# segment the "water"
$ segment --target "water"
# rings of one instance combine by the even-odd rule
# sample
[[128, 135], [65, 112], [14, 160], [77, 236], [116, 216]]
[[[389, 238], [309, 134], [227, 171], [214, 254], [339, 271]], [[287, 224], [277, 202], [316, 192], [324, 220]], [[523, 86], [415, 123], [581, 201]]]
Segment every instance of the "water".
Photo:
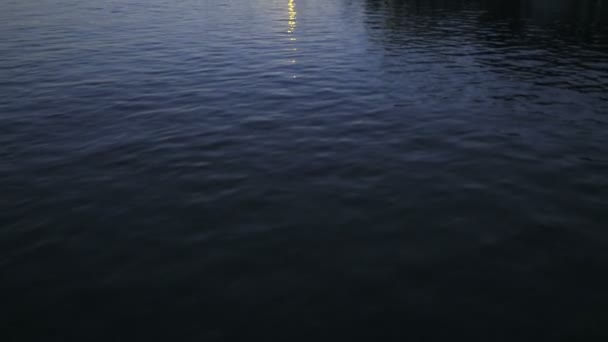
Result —
[[590, 341], [608, 338], [608, 209], [608, 5], [605, 1], [255, 0], [108, 1], [58, 0], [25, 1], [3, 0], [0, 15], [0, 250], [1, 336], [3, 341], [50, 340], [64, 341], [117, 340], [355, 340]]

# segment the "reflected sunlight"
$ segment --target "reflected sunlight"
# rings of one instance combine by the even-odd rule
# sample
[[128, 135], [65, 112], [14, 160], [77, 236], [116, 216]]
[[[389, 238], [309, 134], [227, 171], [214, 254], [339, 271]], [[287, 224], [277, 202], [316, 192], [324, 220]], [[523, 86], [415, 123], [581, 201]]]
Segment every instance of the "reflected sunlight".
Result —
[[[295, 0], [288, 0], [288, 28], [287, 33], [290, 35], [289, 40], [293, 42], [297, 40], [295, 36], [295, 32], [297, 23], [296, 19], [297, 15], [295, 3]], [[296, 60], [295, 55], [293, 59], [292, 57], [289, 61], [290, 64], [296, 64]], [[297, 48], [294, 47], [289, 50], [293, 51], [297, 51]], [[291, 78], [297, 78], [294, 74]]]
[[297, 14], [295, 6], [295, 0], [289, 0], [288, 5], [288, 10], [289, 18], [288, 23], [289, 27], [287, 32], [289, 33], [293, 33], [295, 31], [296, 27], [296, 18]]

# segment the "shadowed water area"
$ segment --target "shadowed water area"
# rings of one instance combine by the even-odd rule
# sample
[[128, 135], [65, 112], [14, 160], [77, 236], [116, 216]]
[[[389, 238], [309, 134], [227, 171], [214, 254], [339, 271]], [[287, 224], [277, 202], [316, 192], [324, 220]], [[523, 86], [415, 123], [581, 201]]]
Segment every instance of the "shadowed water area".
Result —
[[606, 341], [608, 330], [608, 5], [605, 1], [430, 0], [107, 0], [0, 0], [0, 341], [222, 341], [226, 340], [273, 341]]

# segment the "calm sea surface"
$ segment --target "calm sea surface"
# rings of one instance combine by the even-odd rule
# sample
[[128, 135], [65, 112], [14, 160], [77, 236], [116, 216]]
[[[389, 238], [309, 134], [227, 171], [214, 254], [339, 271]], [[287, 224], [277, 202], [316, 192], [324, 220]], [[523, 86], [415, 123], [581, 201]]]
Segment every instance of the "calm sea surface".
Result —
[[0, 0], [0, 341], [353, 341], [606, 341], [608, 337], [608, 1], [423, 0], [107, 0]]

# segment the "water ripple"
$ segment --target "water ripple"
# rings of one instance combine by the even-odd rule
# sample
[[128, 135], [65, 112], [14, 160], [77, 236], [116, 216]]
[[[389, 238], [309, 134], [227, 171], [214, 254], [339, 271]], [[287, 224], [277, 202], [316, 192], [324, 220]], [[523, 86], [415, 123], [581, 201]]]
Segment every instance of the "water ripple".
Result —
[[[531, 1], [331, 0], [83, 1], [70, 0], [6, 1], [0, 14], [0, 166], [0, 274], [4, 274], [0, 302], [8, 315], [4, 340], [80, 340], [122, 332], [129, 336], [186, 340], [297, 339], [384, 339], [445, 340], [456, 336], [471, 340], [587, 340], [606, 335], [606, 294], [608, 170], [608, 7], [601, 1]], [[167, 325], [171, 333], [157, 331]]]

